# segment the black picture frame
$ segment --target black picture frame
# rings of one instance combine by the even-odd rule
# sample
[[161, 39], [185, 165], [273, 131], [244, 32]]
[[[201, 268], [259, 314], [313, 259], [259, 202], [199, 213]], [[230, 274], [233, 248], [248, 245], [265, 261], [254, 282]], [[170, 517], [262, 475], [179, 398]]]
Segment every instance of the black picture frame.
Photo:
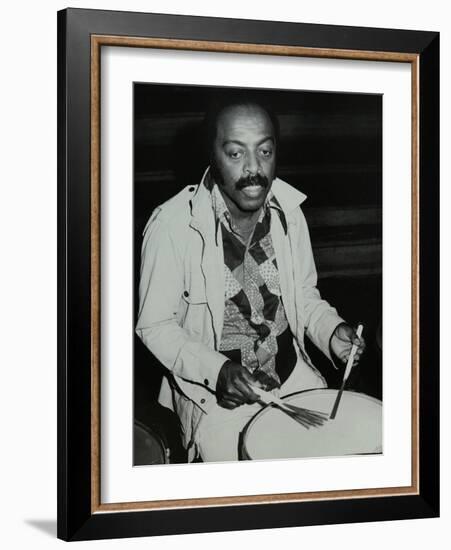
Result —
[[[431, 32], [199, 17], [77, 9], [66, 9], [58, 13], [58, 537], [65, 540], [80, 540], [205, 532], [434, 517], [439, 515], [439, 168], [439, 33]], [[92, 72], [93, 36], [144, 38], [194, 42], [198, 44], [217, 43], [320, 49], [330, 58], [339, 57], [385, 59], [393, 52], [413, 61], [417, 72], [416, 100], [418, 107], [416, 155], [412, 159], [418, 166], [418, 288], [414, 300], [419, 312], [417, 325], [419, 378], [417, 392], [419, 416], [418, 429], [418, 494], [379, 495], [353, 498], [245, 504], [240, 503], [217, 506], [180, 507], [131, 510], [125, 508], [101, 513], [93, 487], [93, 450], [97, 443], [92, 427], [92, 407], [93, 381], [92, 360], [96, 326], [92, 306], [93, 299], [92, 258], [92, 183], [97, 176], [92, 164], [92, 117], [96, 107], [92, 100]]]

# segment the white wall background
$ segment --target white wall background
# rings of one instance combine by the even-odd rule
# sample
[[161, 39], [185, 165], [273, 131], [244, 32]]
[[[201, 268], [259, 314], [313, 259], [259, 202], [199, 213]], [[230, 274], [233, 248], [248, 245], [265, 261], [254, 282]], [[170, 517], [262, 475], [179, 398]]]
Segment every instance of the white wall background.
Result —
[[[45, 3], [26, 1], [4, 4], [2, 11], [2, 28], [0, 104], [0, 190], [0, 371], [1, 375], [0, 396], [1, 447], [0, 456], [0, 539], [3, 548], [51, 548], [64, 544], [56, 538], [56, 11], [68, 6], [64, 2], [49, 0]], [[439, 0], [411, 0], [407, 3], [380, 0], [370, 3], [357, 0], [327, 0], [305, 3], [280, 0], [271, 4], [239, 0], [230, 0], [222, 5], [206, 0], [156, 0], [149, 2], [111, 0], [74, 2], [68, 5], [77, 7], [248, 18], [302, 22], [432, 30], [441, 32], [442, 208], [442, 281], [450, 281], [450, 216], [446, 209], [450, 204], [450, 110], [451, 22], [446, 3]], [[164, 548], [168, 550], [194, 546], [198, 549], [252, 546], [267, 549], [277, 546], [356, 549], [364, 546], [368, 550], [399, 545], [414, 550], [433, 544], [440, 549], [451, 535], [450, 446], [449, 350], [442, 346], [442, 517], [438, 519], [181, 536], [81, 543], [86, 547], [142, 548], [151, 544], [154, 549]], [[450, 291], [448, 284], [442, 288], [442, 342], [449, 340]]]

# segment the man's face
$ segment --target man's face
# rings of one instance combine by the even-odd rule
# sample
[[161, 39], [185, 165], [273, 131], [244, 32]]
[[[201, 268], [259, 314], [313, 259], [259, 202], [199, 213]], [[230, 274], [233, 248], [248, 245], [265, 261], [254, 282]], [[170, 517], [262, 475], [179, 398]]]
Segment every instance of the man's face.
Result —
[[274, 129], [268, 114], [258, 106], [250, 105], [240, 105], [226, 108], [218, 117], [216, 135], [213, 147], [213, 174], [232, 215], [239, 215], [257, 211], [262, 206], [269, 191], [275, 174], [276, 149]]

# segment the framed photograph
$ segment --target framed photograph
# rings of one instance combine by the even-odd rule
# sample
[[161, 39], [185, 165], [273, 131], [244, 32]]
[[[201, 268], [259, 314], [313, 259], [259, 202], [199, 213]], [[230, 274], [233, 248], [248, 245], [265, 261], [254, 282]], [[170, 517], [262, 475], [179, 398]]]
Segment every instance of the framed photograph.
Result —
[[439, 34], [431, 32], [75, 9], [58, 12], [58, 199], [59, 203], [58, 534], [64, 541], [431, 517], [439, 515], [438, 210], [439, 100]]

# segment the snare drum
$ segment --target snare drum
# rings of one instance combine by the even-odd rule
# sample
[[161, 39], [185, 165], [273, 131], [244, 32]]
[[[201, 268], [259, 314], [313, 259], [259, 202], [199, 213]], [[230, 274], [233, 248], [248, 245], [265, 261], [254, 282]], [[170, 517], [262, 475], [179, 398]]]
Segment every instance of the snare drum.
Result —
[[[277, 407], [268, 405], [254, 416], [243, 431], [241, 457], [246, 460], [335, 456], [382, 453], [382, 402], [368, 395], [344, 390], [335, 419], [326, 421], [322, 426], [306, 428]], [[330, 414], [339, 390], [327, 389], [316, 389], [296, 393], [284, 398], [284, 401], [293, 405]]]

